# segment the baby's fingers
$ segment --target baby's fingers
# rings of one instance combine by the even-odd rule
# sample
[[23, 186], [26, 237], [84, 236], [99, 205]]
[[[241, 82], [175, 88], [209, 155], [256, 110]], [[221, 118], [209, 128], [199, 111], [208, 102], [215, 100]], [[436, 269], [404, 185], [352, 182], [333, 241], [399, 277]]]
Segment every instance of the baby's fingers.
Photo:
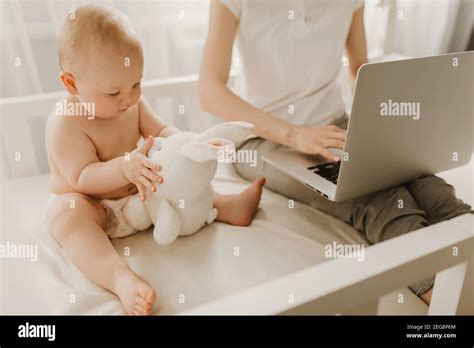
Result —
[[140, 183], [146, 188], [151, 191], [154, 192], [156, 191], [156, 189], [152, 184], [150, 180], [145, 177], [141, 175], [139, 178]]
[[150, 180], [158, 183], [162, 183], [163, 182], [163, 178], [160, 176], [153, 173], [153, 172], [146, 168], [143, 168], [142, 173], [142, 175]]
[[142, 184], [138, 183], [139, 184], [136, 184], [138, 191], [139, 196], [142, 201], [145, 201], [146, 197], [146, 190], [144, 186]]
[[147, 158], [145, 158], [142, 163], [143, 165], [156, 173], [157, 173], [161, 170], [161, 166], [152, 162], [152, 161]]
[[139, 152], [145, 155], [146, 155], [148, 151], [151, 147], [153, 145], [154, 141], [153, 137], [150, 135], [145, 141], [138, 149]]

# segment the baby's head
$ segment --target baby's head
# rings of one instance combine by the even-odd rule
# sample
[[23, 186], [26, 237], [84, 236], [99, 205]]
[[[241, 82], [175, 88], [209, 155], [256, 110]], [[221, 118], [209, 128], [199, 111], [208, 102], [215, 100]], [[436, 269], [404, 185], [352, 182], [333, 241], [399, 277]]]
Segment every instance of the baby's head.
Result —
[[122, 13], [115, 9], [102, 6], [89, 5], [78, 8], [70, 13], [63, 24], [59, 36], [58, 52], [61, 69], [60, 79], [69, 93], [78, 97], [81, 102], [95, 103], [95, 116], [102, 118], [111, 118], [118, 117], [130, 107], [138, 102], [141, 94], [140, 82], [143, 74], [143, 55], [140, 42], [129, 19]]

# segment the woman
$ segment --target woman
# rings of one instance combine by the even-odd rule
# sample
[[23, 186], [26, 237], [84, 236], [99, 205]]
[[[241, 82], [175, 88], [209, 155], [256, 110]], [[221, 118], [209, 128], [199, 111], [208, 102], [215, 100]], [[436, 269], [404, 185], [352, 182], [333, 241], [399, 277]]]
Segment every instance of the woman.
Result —
[[[236, 171], [249, 181], [263, 175], [268, 179], [266, 187], [339, 218], [365, 234], [372, 244], [469, 212], [471, 208], [455, 197], [453, 188], [438, 177], [429, 176], [404, 185], [339, 203], [327, 200], [261, 160], [262, 156], [280, 146], [286, 146], [308, 154], [318, 154], [332, 161], [338, 160], [327, 148], [344, 148], [346, 118], [341, 95], [336, 83], [344, 47], [348, 58], [350, 72], [353, 78], [362, 64], [367, 63], [367, 55], [363, 17], [363, 0], [276, 0], [272, 1], [220, 0], [211, 3], [209, 31], [201, 66], [199, 88], [200, 100], [203, 109], [227, 121], [246, 121], [254, 124], [259, 138], [247, 141], [239, 149], [257, 150], [259, 160], [256, 167], [236, 163]], [[241, 66], [233, 92], [227, 86], [235, 40], [237, 45]], [[429, 304], [434, 277], [409, 286]]]

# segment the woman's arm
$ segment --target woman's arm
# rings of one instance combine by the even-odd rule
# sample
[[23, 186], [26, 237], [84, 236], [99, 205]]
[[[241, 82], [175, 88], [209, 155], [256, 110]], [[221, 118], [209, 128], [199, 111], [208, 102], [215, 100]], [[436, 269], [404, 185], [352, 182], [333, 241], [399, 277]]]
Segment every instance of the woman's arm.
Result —
[[353, 14], [350, 30], [346, 42], [346, 51], [349, 62], [349, 66], [350, 72], [353, 78], [355, 78], [360, 67], [364, 64], [368, 62], [367, 55], [367, 50], [365, 33], [364, 22], [364, 6], [362, 6], [357, 10]]
[[227, 86], [232, 56], [232, 50], [238, 26], [238, 21], [226, 7], [218, 1], [212, 1], [211, 5], [209, 29], [207, 40], [205, 47], [200, 71], [199, 88], [199, 95], [201, 106], [204, 110], [228, 121], [246, 121], [254, 124], [257, 135], [265, 139], [294, 148], [302, 152], [312, 154], [319, 154], [331, 160], [339, 160], [325, 148], [330, 147], [344, 148], [345, 131], [334, 126], [322, 127], [305, 127], [297, 126], [273, 116], [251, 105], [233, 93]]
[[290, 145], [290, 136], [292, 125], [266, 113], [254, 107], [237, 96], [227, 87], [232, 56], [232, 49], [238, 25], [238, 21], [224, 5], [218, 1], [212, 1], [211, 6], [209, 30], [200, 70], [199, 87], [199, 95], [201, 106], [204, 110], [228, 121], [246, 121], [254, 124], [258, 136], [285, 145]]

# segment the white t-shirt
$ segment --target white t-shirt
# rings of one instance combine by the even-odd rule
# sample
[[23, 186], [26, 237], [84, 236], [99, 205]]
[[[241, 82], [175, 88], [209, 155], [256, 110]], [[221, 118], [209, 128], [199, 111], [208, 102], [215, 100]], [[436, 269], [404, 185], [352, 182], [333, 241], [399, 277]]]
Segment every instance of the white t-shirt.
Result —
[[236, 36], [238, 64], [236, 80], [232, 88], [236, 94], [254, 106], [297, 125], [327, 124], [344, 113], [345, 108], [336, 79], [340, 70], [342, 55], [352, 19], [353, 12], [363, 5], [364, 0], [220, 0], [240, 22]]

